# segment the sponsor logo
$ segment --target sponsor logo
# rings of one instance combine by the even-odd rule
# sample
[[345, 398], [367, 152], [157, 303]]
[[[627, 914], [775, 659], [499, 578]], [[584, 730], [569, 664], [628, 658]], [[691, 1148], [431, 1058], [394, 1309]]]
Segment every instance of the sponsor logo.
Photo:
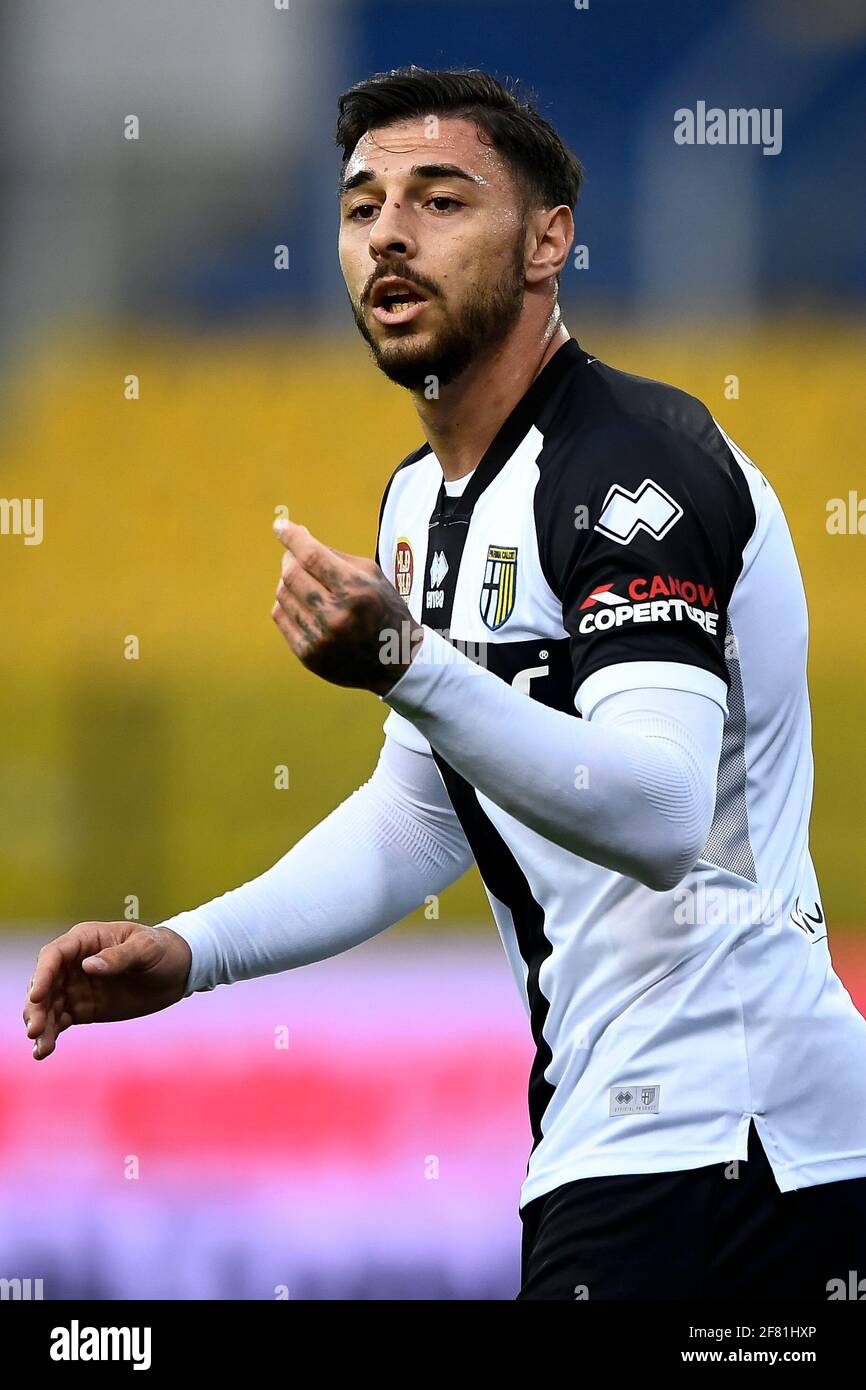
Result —
[[517, 548], [489, 544], [480, 599], [480, 612], [485, 625], [492, 630], [497, 630], [505, 623], [513, 611], [516, 594]]
[[663, 538], [683, 515], [683, 509], [667, 492], [651, 479], [645, 479], [635, 491], [631, 492], [619, 484], [613, 485], [608, 492], [598, 521], [593, 529], [620, 544], [628, 544], [641, 529], [657, 540]]
[[402, 536], [397, 542], [394, 560], [394, 585], [400, 596], [404, 599], [408, 599], [412, 586], [414, 571], [414, 565], [412, 549], [409, 541]]
[[695, 623], [710, 635], [717, 635], [719, 616], [714, 588], [692, 580], [660, 575], [638, 576], [628, 581], [622, 581], [626, 593], [617, 592], [611, 583], [595, 587], [580, 605], [581, 617], [578, 631], [584, 635], [621, 627], [626, 624], [667, 622], [687, 619]]
[[581, 610], [592, 608], [597, 604], [614, 605], [629, 601], [641, 602], [662, 597], [681, 597], [691, 604], [698, 603], [705, 608], [718, 608], [714, 587], [690, 580], [683, 580], [669, 575], [665, 576], [656, 574], [651, 577], [638, 576], [627, 582], [627, 598], [614, 592], [612, 583], [595, 587], [581, 605]]

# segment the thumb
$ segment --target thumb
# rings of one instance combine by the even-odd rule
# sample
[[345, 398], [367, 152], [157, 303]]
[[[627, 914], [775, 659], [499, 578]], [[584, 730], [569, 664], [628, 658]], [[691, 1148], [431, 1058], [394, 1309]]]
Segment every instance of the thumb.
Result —
[[139, 953], [133, 940], [104, 948], [96, 954], [88, 956], [82, 960], [82, 968], [89, 974], [119, 975], [137, 963]]

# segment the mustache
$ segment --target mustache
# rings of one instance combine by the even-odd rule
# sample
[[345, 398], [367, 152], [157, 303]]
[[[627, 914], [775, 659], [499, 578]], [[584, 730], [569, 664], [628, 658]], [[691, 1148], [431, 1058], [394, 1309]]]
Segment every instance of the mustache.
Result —
[[379, 281], [389, 278], [398, 278], [416, 287], [432, 297], [438, 297], [438, 289], [429, 281], [404, 272], [396, 267], [391, 267], [376, 276], [367, 286], [362, 297], [362, 303], [368, 303], [376, 285]]

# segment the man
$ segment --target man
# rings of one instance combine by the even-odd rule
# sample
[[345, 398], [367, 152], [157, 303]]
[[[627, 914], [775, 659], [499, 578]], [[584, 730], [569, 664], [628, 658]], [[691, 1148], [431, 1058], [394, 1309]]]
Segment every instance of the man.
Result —
[[155, 928], [127, 923], [81, 923], [41, 951], [24, 1012], [37, 1057], [49, 1056], [66, 1026], [152, 1012], [196, 991], [317, 960], [372, 937], [478, 863], [537, 1045], [528, 1091], [534, 1141], [521, 1197], [524, 1299], [791, 1295], [827, 1298], [829, 1280], [866, 1268], [866, 1025], [833, 971], [807, 836], [812, 785], [804, 596], [786, 522], [770, 485], [698, 401], [671, 387], [620, 373], [584, 351], [561, 323], [557, 286], [571, 246], [581, 168], [550, 125], [488, 75], [409, 69], [364, 81], [340, 98], [340, 260], [356, 323], [383, 372], [412, 393], [427, 441], [394, 471], [382, 502], [376, 563], [331, 550], [296, 523], [277, 527], [285, 552], [272, 616], [295, 656], [323, 679], [375, 692], [389, 707], [382, 755], [371, 778], [260, 878]]

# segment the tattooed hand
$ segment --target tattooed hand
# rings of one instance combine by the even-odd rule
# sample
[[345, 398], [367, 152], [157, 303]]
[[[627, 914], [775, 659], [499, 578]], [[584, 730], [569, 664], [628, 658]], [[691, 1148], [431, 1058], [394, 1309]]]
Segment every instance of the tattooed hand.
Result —
[[305, 526], [278, 519], [273, 528], [286, 551], [271, 615], [294, 653], [310, 671], [337, 685], [367, 689], [384, 696], [407, 669], [423, 637], [423, 627], [415, 622], [402, 599], [374, 561], [337, 551], [316, 540]]

